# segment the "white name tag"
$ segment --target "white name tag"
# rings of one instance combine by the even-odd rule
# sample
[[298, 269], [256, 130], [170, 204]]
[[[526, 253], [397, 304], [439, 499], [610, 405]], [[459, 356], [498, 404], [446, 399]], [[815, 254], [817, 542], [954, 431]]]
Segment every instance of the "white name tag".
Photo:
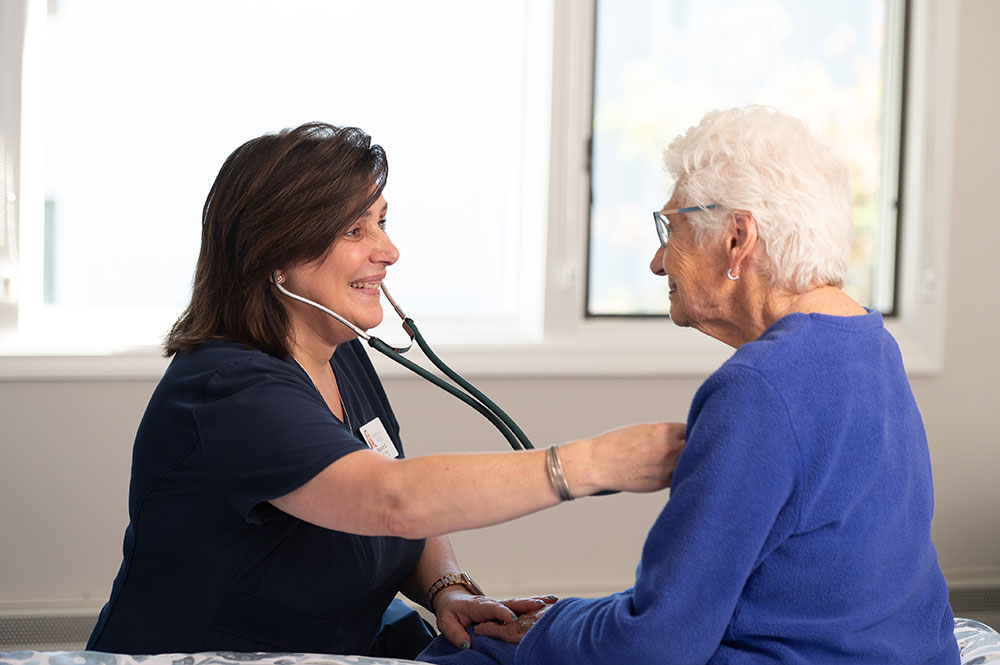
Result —
[[392, 441], [383, 425], [378, 417], [359, 428], [359, 431], [369, 447], [379, 453], [389, 458], [398, 458], [398, 453]]

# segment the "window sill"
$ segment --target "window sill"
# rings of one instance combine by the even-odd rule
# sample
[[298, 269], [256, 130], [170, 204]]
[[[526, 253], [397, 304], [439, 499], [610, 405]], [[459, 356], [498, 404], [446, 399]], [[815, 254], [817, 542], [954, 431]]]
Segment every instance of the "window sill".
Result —
[[[472, 345], [439, 344], [433, 348], [453, 369], [471, 378], [612, 377], [690, 378], [707, 376], [731, 355], [732, 348], [695, 331], [676, 328], [667, 321], [612, 321], [589, 322], [577, 333], [548, 339], [539, 343]], [[15, 349], [0, 347], [0, 381], [158, 380], [170, 360], [162, 357], [160, 348], [151, 346], [125, 348], [79, 349]], [[942, 372], [943, 345], [939, 329], [913, 326], [898, 320], [889, 320], [886, 325], [899, 344], [909, 376], [935, 376]], [[383, 378], [415, 377], [411, 372], [372, 350], [373, 364]], [[430, 369], [429, 363], [415, 346], [407, 357]]]

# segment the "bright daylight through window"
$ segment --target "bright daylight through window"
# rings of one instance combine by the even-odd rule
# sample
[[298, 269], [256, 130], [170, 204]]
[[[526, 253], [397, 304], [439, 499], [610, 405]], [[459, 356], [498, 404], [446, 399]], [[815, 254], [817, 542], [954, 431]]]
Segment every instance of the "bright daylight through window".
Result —
[[402, 252], [386, 281], [398, 301], [424, 321], [456, 320], [513, 335], [529, 336], [539, 320], [540, 298], [530, 296], [541, 262], [529, 247], [544, 246], [544, 205], [531, 208], [521, 183], [545, 181], [531, 166], [541, 161], [523, 152], [532, 123], [548, 123], [545, 104], [534, 116], [524, 110], [532, 82], [525, 66], [525, 31], [531, 2], [440, 0], [367, 3], [339, 0], [133, 2], [129, 0], [24, 0], [29, 13], [24, 37], [20, 278], [15, 282], [21, 340], [53, 338], [52, 344], [106, 345], [109, 350], [135, 345], [155, 346], [188, 301], [200, 239], [200, 210], [218, 169], [232, 149], [261, 134], [315, 120], [362, 127], [388, 154], [388, 231]]
[[667, 311], [666, 281], [650, 277], [647, 265], [656, 243], [649, 212], [665, 204], [672, 185], [663, 171], [661, 153], [672, 138], [698, 122], [706, 110], [765, 103], [802, 118], [846, 159], [852, 174], [855, 234], [846, 290], [861, 303], [891, 314], [894, 309], [899, 148], [901, 128], [904, 1], [900, 0], [840, 0], [836, 2], [804, 2], [794, 0], [599, 0], [597, 4], [588, 303], [588, 315], [661, 315]]

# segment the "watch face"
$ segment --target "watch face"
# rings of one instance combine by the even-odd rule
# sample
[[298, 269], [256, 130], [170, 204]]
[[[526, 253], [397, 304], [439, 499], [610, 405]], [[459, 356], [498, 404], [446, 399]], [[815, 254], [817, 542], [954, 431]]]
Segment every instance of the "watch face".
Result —
[[481, 588], [474, 580], [465, 573], [462, 573], [462, 577], [466, 583], [467, 587], [474, 593], [480, 595], [485, 595]]

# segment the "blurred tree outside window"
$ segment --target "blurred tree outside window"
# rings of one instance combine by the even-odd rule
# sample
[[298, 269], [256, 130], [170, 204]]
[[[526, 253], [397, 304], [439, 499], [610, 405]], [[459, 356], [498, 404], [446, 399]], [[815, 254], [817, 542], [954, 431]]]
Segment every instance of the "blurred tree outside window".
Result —
[[647, 267], [657, 244], [650, 213], [667, 202], [672, 186], [662, 164], [662, 149], [710, 110], [764, 104], [801, 118], [847, 162], [852, 177], [854, 238], [846, 291], [861, 303], [891, 315], [894, 310], [896, 245], [902, 105], [905, 4], [904, 0], [839, 0], [835, 3], [783, 0], [597, 0], [591, 172], [591, 204], [587, 315], [660, 315], [668, 311], [667, 282], [652, 275]]

